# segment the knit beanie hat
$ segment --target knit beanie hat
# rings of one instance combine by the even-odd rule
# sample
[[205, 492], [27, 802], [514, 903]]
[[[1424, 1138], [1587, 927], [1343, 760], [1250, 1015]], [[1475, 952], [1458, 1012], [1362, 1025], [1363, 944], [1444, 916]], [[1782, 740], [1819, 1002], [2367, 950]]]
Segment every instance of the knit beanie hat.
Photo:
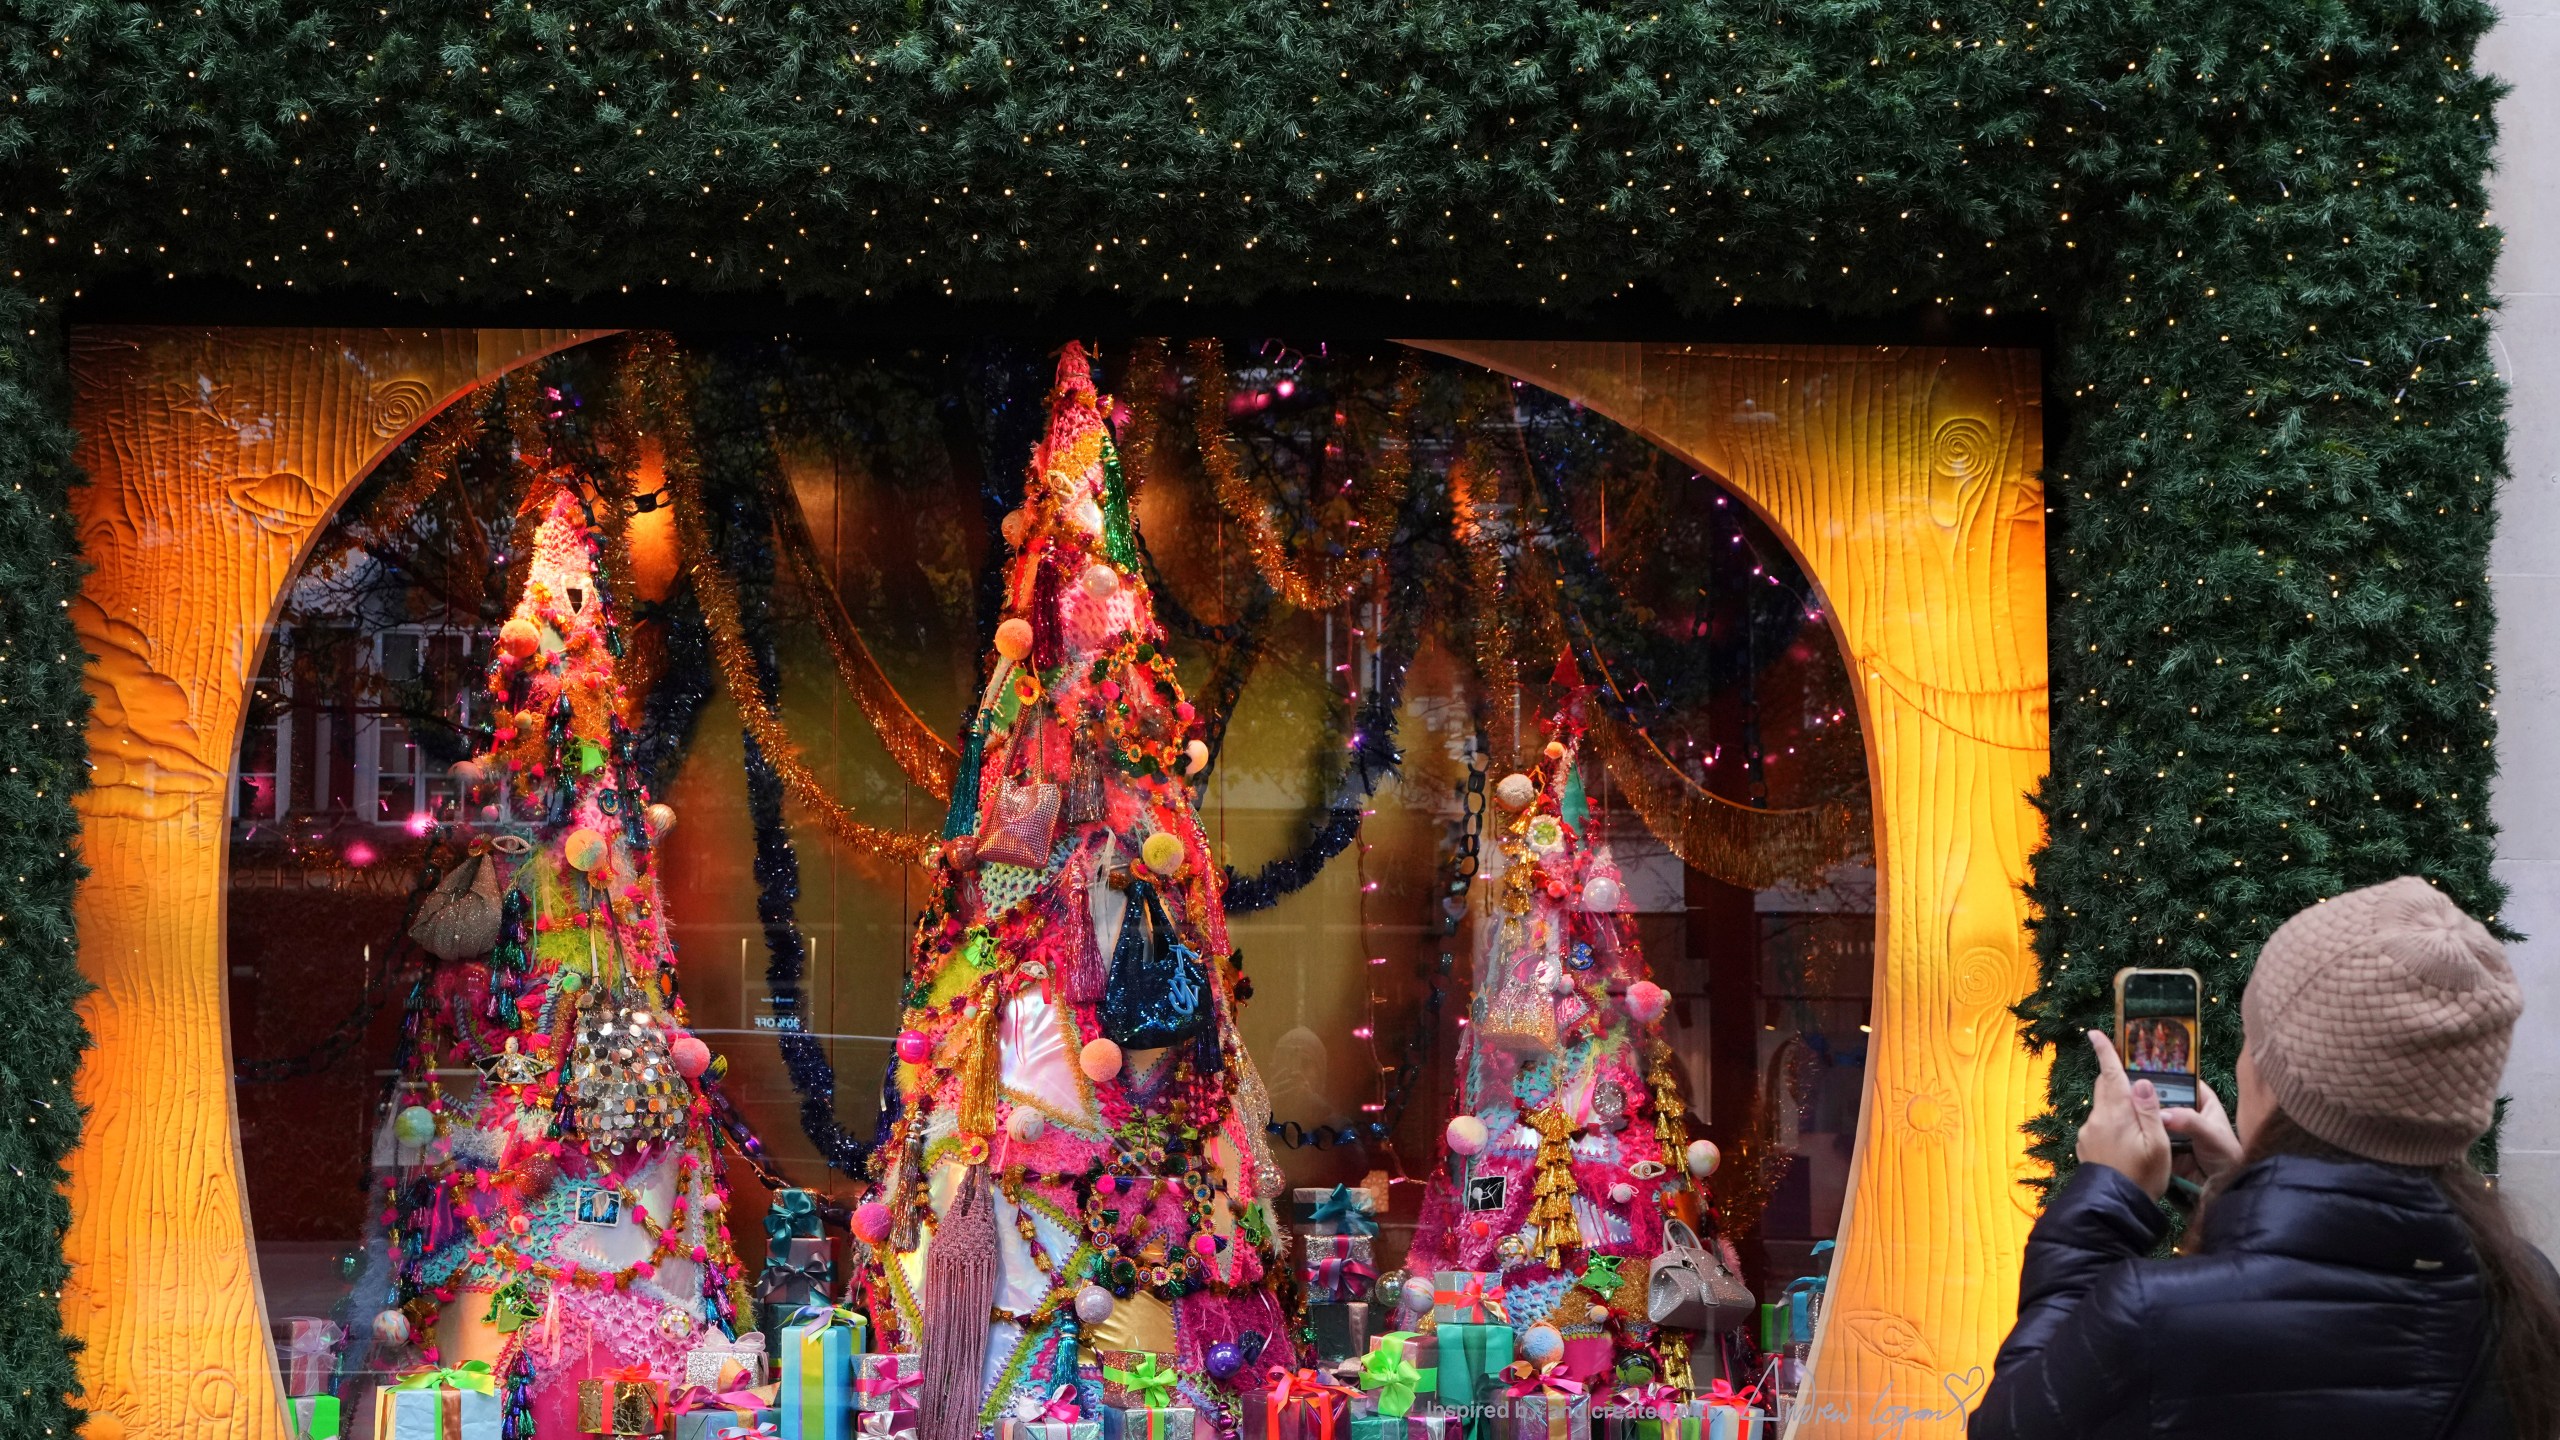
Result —
[[2290, 918], [2266, 942], [2242, 1000], [2247, 1045], [2259, 1075], [2283, 1111], [2310, 1133], [2351, 1153], [2395, 1165], [2432, 1166], [2456, 1160], [2487, 1129], [2523, 996], [2498, 941], [2423, 879], [2404, 877], [2315, 904]]

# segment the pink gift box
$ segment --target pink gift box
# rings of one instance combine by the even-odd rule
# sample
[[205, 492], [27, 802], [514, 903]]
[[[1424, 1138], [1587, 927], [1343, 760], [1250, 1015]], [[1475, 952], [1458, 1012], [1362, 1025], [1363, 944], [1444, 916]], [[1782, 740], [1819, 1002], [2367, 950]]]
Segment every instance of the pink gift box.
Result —
[[318, 1317], [299, 1316], [282, 1319], [278, 1327], [285, 1333], [282, 1356], [288, 1397], [316, 1396], [331, 1393], [336, 1361], [336, 1349], [343, 1332], [334, 1322]]
[[1587, 1383], [1610, 1375], [1614, 1368], [1614, 1343], [1609, 1336], [1568, 1337], [1564, 1340], [1561, 1359], [1564, 1374], [1569, 1378]]

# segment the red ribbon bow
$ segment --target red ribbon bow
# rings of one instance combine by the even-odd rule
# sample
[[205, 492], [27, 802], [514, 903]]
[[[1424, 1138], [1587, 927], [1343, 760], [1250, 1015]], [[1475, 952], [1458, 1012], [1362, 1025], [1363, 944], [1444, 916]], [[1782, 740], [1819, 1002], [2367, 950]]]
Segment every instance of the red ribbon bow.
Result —
[[1306, 1401], [1317, 1417], [1319, 1440], [1333, 1440], [1337, 1418], [1361, 1392], [1332, 1381], [1314, 1369], [1291, 1370], [1287, 1367], [1274, 1365], [1266, 1373], [1272, 1384], [1267, 1396], [1265, 1440], [1280, 1440], [1281, 1415], [1290, 1403]]
[[1469, 1273], [1464, 1286], [1457, 1290], [1434, 1290], [1434, 1304], [1450, 1306], [1464, 1312], [1467, 1322], [1508, 1321], [1504, 1306], [1505, 1291], [1498, 1283], [1488, 1291], [1481, 1274]]
[[1726, 1379], [1718, 1378], [1701, 1397], [1707, 1405], [1735, 1408], [1747, 1408], [1756, 1402], [1757, 1386], [1747, 1386], [1737, 1392]]

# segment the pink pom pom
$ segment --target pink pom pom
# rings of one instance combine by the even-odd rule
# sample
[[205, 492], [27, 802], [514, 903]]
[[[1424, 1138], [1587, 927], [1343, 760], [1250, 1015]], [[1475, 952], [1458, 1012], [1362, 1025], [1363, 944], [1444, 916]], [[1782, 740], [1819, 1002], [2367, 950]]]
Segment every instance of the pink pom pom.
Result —
[[1625, 998], [1626, 1007], [1631, 1017], [1640, 1023], [1650, 1023], [1660, 1018], [1667, 1008], [1668, 994], [1662, 987], [1648, 980], [1639, 980], [1628, 987]]
[[1203, 1230], [1194, 1234], [1191, 1239], [1191, 1249], [1204, 1260], [1214, 1260], [1218, 1250], [1218, 1237], [1212, 1232]]
[[880, 1202], [874, 1200], [864, 1202], [856, 1208], [851, 1221], [853, 1233], [867, 1244], [878, 1244], [887, 1238], [891, 1227], [892, 1217], [888, 1207]]
[[1080, 1068], [1087, 1078], [1096, 1083], [1105, 1083], [1118, 1076], [1123, 1060], [1121, 1049], [1116, 1043], [1106, 1038], [1096, 1038], [1083, 1046], [1079, 1055]]
[[670, 1060], [677, 1072], [686, 1079], [697, 1079], [708, 1070], [712, 1057], [708, 1046], [696, 1036], [684, 1035], [673, 1041], [668, 1050]]

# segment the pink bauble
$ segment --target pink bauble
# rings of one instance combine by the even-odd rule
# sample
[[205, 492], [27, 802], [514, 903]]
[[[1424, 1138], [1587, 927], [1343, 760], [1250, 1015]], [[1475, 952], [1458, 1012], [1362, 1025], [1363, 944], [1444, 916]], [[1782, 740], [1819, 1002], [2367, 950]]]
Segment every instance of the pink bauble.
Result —
[[1015, 1141], [1026, 1144], [1037, 1143], [1045, 1134], [1046, 1120], [1038, 1111], [1025, 1106], [1017, 1106], [1008, 1113], [1005, 1123], [1007, 1134]]
[[1434, 1282], [1429, 1276], [1408, 1276], [1401, 1286], [1399, 1297], [1400, 1305], [1404, 1310], [1418, 1314], [1432, 1309], [1435, 1302]]
[[1109, 1319], [1116, 1307], [1116, 1301], [1111, 1292], [1099, 1286], [1088, 1284], [1078, 1291], [1073, 1305], [1078, 1319], [1088, 1326], [1096, 1326]]
[[1702, 1139], [1691, 1142], [1684, 1156], [1688, 1171], [1694, 1176], [1704, 1178], [1713, 1174], [1720, 1165], [1720, 1151], [1712, 1141]]
[[1617, 910], [1624, 898], [1622, 883], [1614, 876], [1602, 875], [1593, 878], [1586, 883], [1583, 892], [1584, 909], [1594, 913], [1611, 913]]
[[868, 1244], [876, 1245], [887, 1239], [892, 1223], [891, 1211], [884, 1203], [873, 1200], [864, 1202], [856, 1208], [851, 1219], [851, 1227], [855, 1236]]
[[1087, 595], [1097, 600], [1108, 600], [1117, 594], [1121, 587], [1121, 581], [1118, 573], [1110, 564], [1097, 562], [1087, 567], [1081, 577], [1081, 585]]
[[1105, 1083], [1116, 1077], [1120, 1071], [1123, 1060], [1121, 1048], [1114, 1042], [1106, 1038], [1097, 1038], [1086, 1043], [1079, 1052], [1079, 1066], [1086, 1077], [1096, 1083]]
[[1447, 1125], [1446, 1138], [1450, 1152], [1463, 1156], [1472, 1156], [1482, 1152], [1489, 1140], [1489, 1132], [1483, 1120], [1471, 1114], [1463, 1114], [1453, 1118]]
[[1664, 989], [1650, 980], [1639, 980], [1628, 986], [1625, 996], [1625, 1003], [1629, 1015], [1639, 1023], [1651, 1023], [1659, 1019], [1666, 1010], [1669, 997]]
[[901, 1032], [896, 1039], [896, 1050], [901, 1061], [911, 1064], [922, 1064], [930, 1057], [932, 1048], [930, 1038], [921, 1031], [910, 1029]]
[[669, 1058], [677, 1073], [687, 1079], [697, 1079], [707, 1071], [711, 1062], [711, 1051], [705, 1042], [692, 1035], [683, 1035], [674, 1040], [668, 1047]]
[[1020, 617], [1013, 617], [1002, 622], [996, 629], [995, 646], [1001, 656], [1019, 663], [1031, 653], [1034, 637], [1031, 622]]
[[387, 1347], [398, 1347], [406, 1345], [411, 1337], [411, 1325], [405, 1313], [396, 1309], [386, 1309], [377, 1313], [371, 1325], [375, 1339]]

